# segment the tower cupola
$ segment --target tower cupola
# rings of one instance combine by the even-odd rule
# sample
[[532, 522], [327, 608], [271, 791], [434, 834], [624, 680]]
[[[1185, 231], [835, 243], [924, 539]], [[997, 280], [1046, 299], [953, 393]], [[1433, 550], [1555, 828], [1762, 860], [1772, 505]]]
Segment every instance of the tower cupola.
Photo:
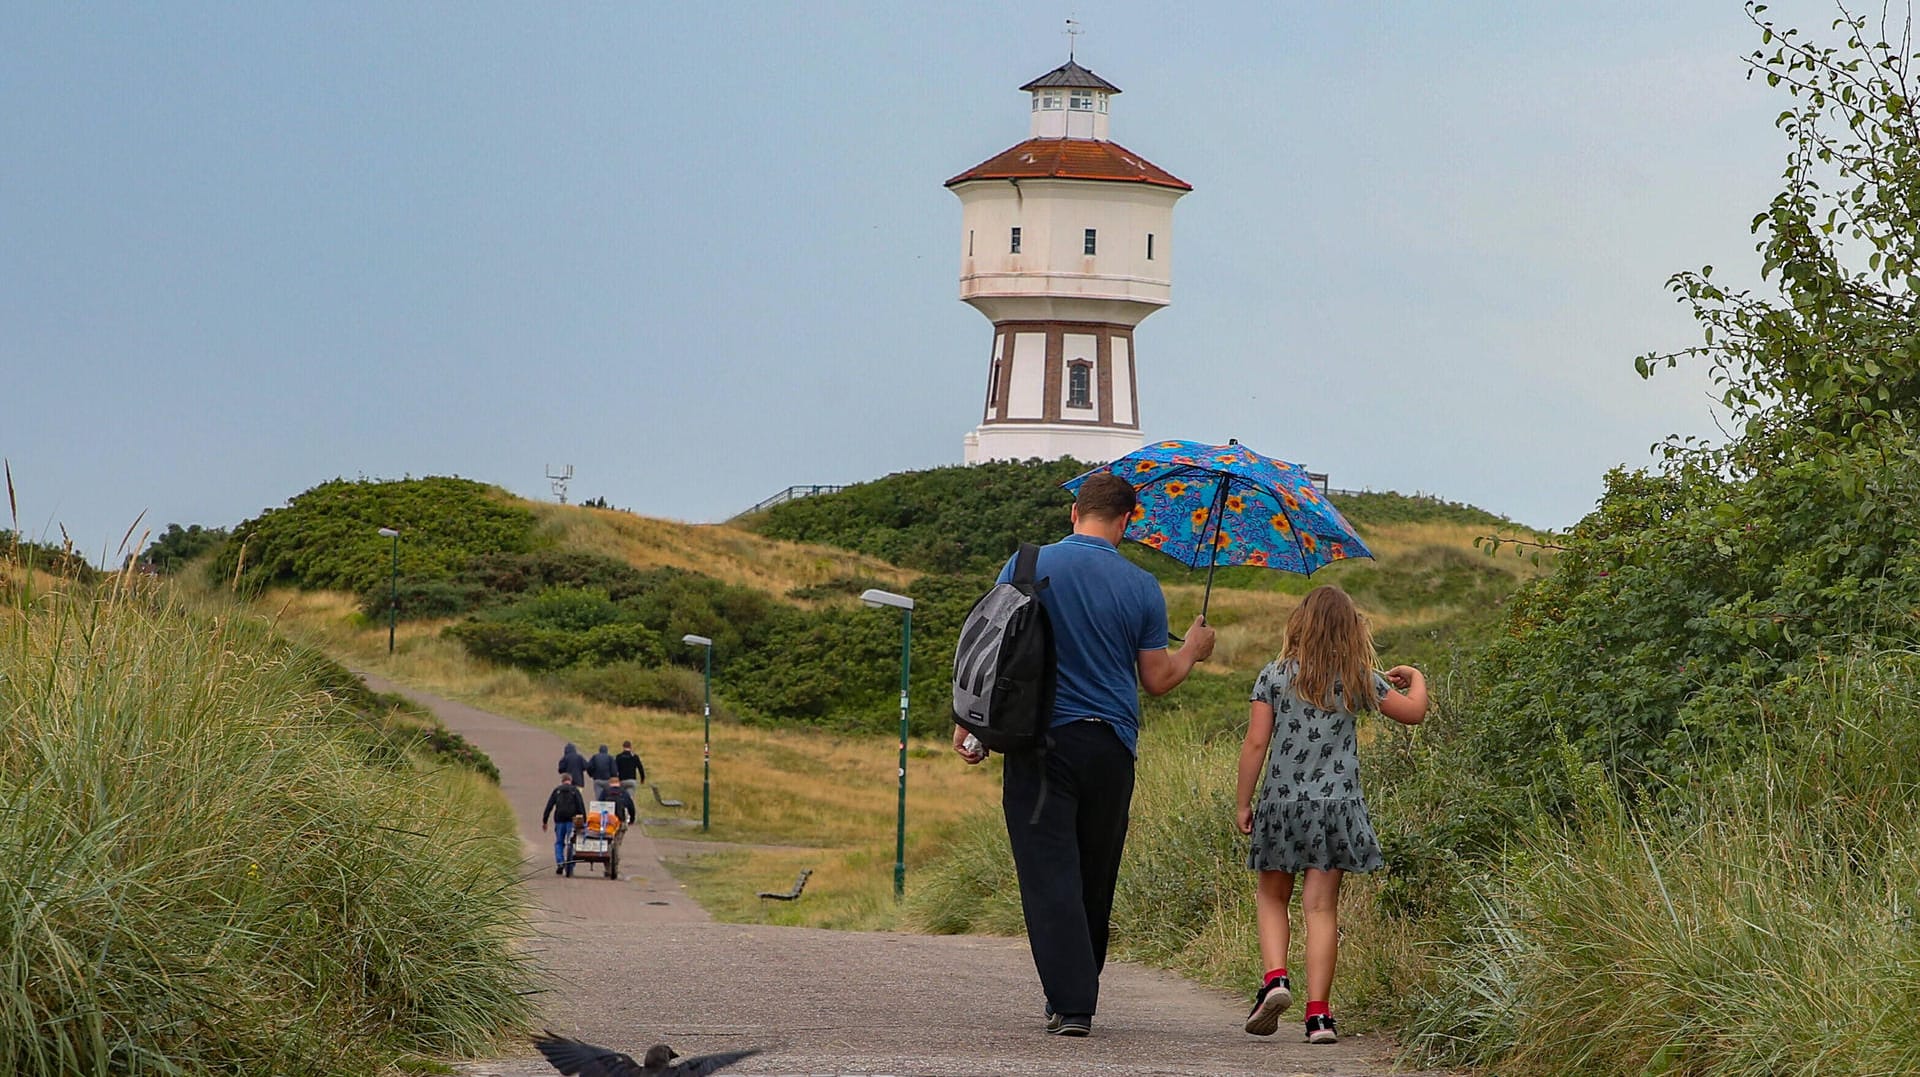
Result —
[[1071, 138], [1103, 140], [1108, 138], [1110, 98], [1121, 93], [1120, 89], [1071, 60], [1020, 87], [1031, 94], [1031, 118], [1030, 135], [1034, 138]]

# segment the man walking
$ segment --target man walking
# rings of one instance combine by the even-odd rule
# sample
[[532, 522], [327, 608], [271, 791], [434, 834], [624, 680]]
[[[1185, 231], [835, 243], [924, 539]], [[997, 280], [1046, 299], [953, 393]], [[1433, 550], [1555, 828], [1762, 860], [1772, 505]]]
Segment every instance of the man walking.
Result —
[[[1101, 472], [1081, 483], [1071, 514], [1073, 534], [1040, 550], [1036, 574], [1049, 582], [1038, 594], [1051, 620], [1057, 659], [1056, 698], [1045, 749], [1019, 752], [1005, 758], [1003, 803], [1030, 946], [1045, 995], [1048, 1033], [1073, 1036], [1089, 1035], [1108, 943], [1112, 904], [1128, 822], [1140, 717], [1139, 690], [1158, 696], [1180, 685], [1213, 648], [1216, 633], [1196, 616], [1179, 650], [1169, 650], [1164, 597], [1154, 576], [1124, 559], [1117, 548], [1137, 501], [1134, 489], [1119, 476]], [[965, 728], [955, 726], [954, 747], [970, 764], [984, 760], [986, 751], [967, 752]], [[1010, 583], [1014, 567], [1011, 559], [998, 580]]]
[[630, 739], [623, 742], [623, 751], [614, 757], [618, 777], [631, 794], [637, 789], [638, 784], [645, 781], [644, 765], [638, 755], [634, 752]]
[[569, 776], [577, 791], [584, 793], [587, 768], [587, 760], [578, 750], [575, 744], [568, 742], [565, 746], [556, 771]]
[[614, 778], [607, 783], [608, 788], [604, 799], [612, 805], [615, 818], [628, 825], [634, 824], [637, 818], [637, 809], [634, 801], [620, 779]]
[[556, 864], [556, 875], [564, 874], [572, 878], [574, 863], [566, 856], [568, 840], [573, 830], [575, 818], [585, 814], [586, 806], [570, 774], [562, 773], [560, 783], [551, 793], [542, 815], [541, 828], [545, 833], [550, 817], [553, 823], [555, 836], [554, 856]]
[[587, 773], [594, 781], [594, 800], [606, 800], [607, 781], [617, 776], [617, 769], [613, 757], [610, 753], [606, 744], [601, 744], [595, 754], [587, 761]]

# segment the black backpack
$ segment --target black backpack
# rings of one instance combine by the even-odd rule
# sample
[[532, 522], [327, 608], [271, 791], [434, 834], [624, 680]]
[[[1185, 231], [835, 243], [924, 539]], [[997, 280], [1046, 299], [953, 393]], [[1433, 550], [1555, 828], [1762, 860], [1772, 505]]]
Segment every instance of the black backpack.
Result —
[[955, 722], [975, 735], [987, 749], [1004, 753], [1036, 747], [1041, 743], [1051, 720], [1056, 684], [1055, 652], [1050, 617], [1038, 597], [1048, 580], [1035, 578], [1039, 548], [1034, 544], [1022, 543], [1016, 556], [1011, 582], [998, 584], [973, 605], [962, 626], [954, 664], [953, 707]]

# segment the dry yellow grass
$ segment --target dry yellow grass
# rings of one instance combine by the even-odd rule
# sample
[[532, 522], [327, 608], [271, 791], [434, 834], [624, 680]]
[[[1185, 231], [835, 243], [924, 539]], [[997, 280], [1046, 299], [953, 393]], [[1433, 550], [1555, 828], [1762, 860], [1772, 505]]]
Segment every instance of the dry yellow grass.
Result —
[[562, 548], [603, 555], [642, 568], [667, 567], [693, 571], [781, 596], [794, 589], [820, 584], [836, 578], [869, 577], [900, 587], [917, 575], [875, 558], [830, 547], [773, 540], [726, 525], [700, 525], [640, 516], [621, 511], [527, 502], [538, 522], [539, 533]]

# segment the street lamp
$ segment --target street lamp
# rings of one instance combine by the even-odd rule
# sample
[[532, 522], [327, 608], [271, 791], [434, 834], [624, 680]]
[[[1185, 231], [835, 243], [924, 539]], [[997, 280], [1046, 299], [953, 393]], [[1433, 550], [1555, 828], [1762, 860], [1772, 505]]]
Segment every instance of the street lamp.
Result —
[[899, 749], [898, 779], [899, 785], [896, 836], [896, 860], [894, 870], [894, 893], [897, 901], [904, 895], [904, 838], [906, 803], [909, 683], [911, 628], [911, 614], [915, 604], [913, 598], [878, 589], [868, 589], [861, 594], [861, 600], [866, 606], [899, 608], [903, 614], [903, 637], [901, 666]]
[[705, 647], [705, 657], [703, 720], [703, 766], [702, 831], [708, 831], [710, 823], [710, 761], [711, 757], [710, 736], [712, 647], [714, 643], [710, 638], [693, 634], [685, 634], [682, 640], [684, 644]]
[[397, 589], [398, 539], [401, 533], [396, 529], [383, 527], [378, 530], [379, 536], [392, 539], [392, 568], [390, 576], [389, 643], [389, 654], [393, 655], [395, 643], [395, 627], [397, 619]]

